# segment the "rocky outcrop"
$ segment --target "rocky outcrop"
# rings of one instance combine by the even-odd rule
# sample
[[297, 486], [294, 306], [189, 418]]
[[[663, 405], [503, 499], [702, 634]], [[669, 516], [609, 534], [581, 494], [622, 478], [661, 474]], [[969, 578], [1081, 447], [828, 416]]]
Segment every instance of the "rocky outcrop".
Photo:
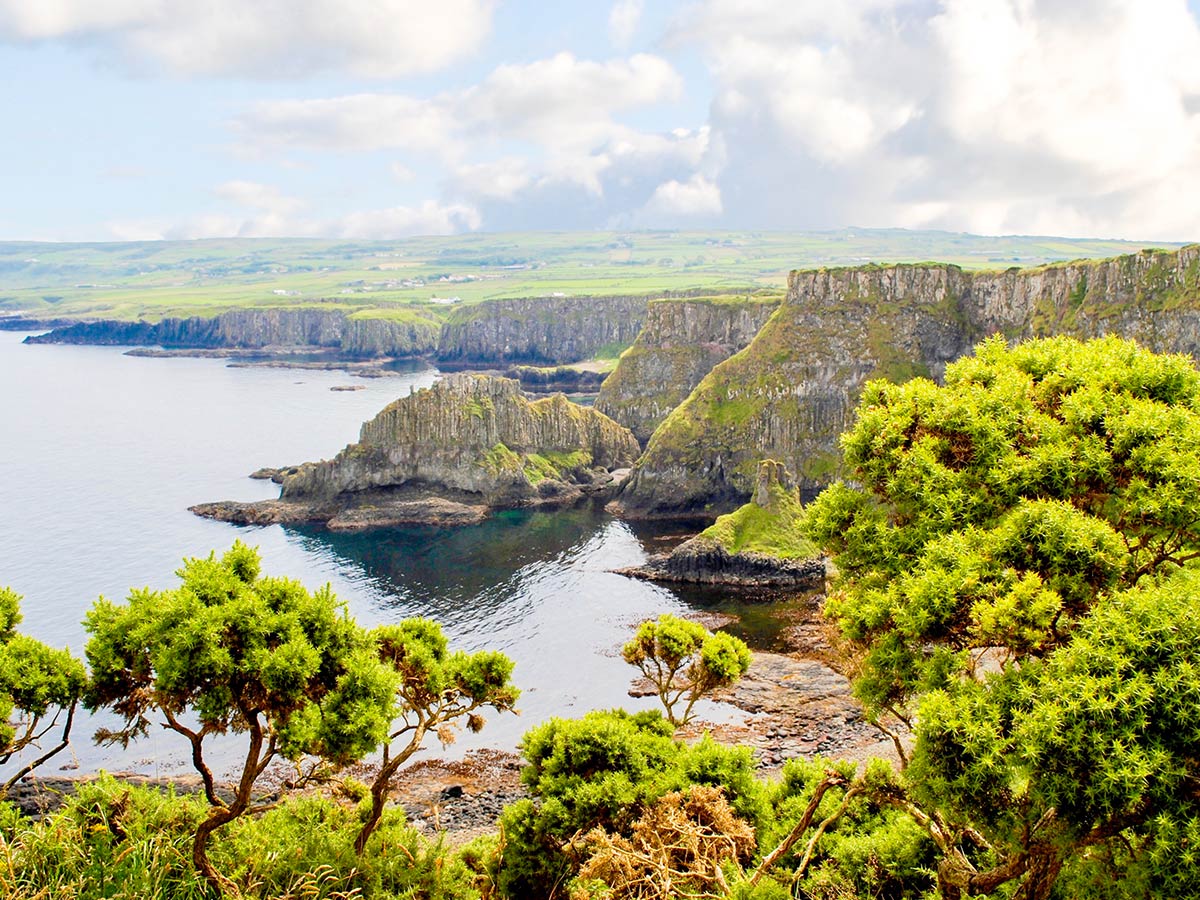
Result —
[[721, 585], [752, 588], [819, 588], [825, 583], [826, 563], [820, 558], [785, 560], [755, 552], [731, 553], [715, 540], [698, 536], [681, 545], [668, 555], [651, 559], [645, 565], [617, 570], [618, 574], [650, 581]]
[[538, 365], [560, 365], [592, 358], [604, 348], [621, 349], [631, 344], [641, 329], [649, 297], [643, 296], [579, 296], [567, 297], [501, 299], [456, 309], [443, 327], [437, 351], [438, 362], [462, 365], [497, 365], [507, 363], [522, 363]]
[[969, 273], [950, 265], [895, 265], [792, 272], [785, 301], [747, 348], [715, 367], [688, 398], [660, 425], [619, 499], [622, 513], [635, 517], [723, 511], [745, 501], [752, 489], [757, 465], [763, 458], [776, 458], [797, 475], [802, 488], [814, 491], [836, 475], [839, 463], [837, 438], [848, 425], [863, 383], [870, 378], [941, 377], [947, 363], [966, 353], [981, 338], [996, 333], [1015, 339], [1056, 334], [1090, 337], [1109, 332], [1136, 339], [1156, 351], [1186, 352], [1200, 358], [1200, 245], [1173, 252], [1148, 251], [1115, 259], [1001, 272]]
[[192, 509], [199, 515], [250, 524], [274, 522], [325, 522], [335, 529], [356, 529], [428, 521], [446, 525], [479, 520], [491, 509], [572, 503], [587, 493], [602, 493], [614, 486], [614, 470], [622, 470], [634, 461], [640, 448], [630, 432], [596, 411], [572, 403], [560, 394], [528, 402], [516, 381], [475, 374], [458, 374], [394, 402], [362, 426], [359, 441], [348, 446], [332, 460], [300, 465], [281, 470], [282, 488], [279, 501], [206, 504]]
[[603, 383], [595, 407], [630, 429], [643, 445], [666, 416], [687, 397], [714, 366], [748, 345], [780, 303], [780, 297], [744, 296], [656, 300], [649, 304], [644, 326], [633, 345], [623, 353], [616, 368]]
[[504, 373], [505, 377], [516, 379], [526, 393], [539, 394], [559, 392], [572, 393], [597, 393], [605, 377], [604, 373], [567, 366], [542, 367], [528, 366], [513, 366]]
[[332, 348], [349, 357], [401, 357], [428, 354], [436, 347], [440, 326], [436, 320], [418, 314], [372, 318], [348, 314], [344, 311], [315, 308], [232, 309], [212, 317], [165, 318], [158, 322], [101, 320], [76, 323], [25, 339], [27, 343], [55, 343], [146, 346], [205, 349], [229, 348], [256, 349], [272, 347], [303, 348]]
[[826, 562], [802, 533], [803, 509], [798, 494], [782, 466], [771, 459], [760, 463], [757, 482], [752, 499], [741, 508], [720, 518], [706, 530], [675, 548], [670, 554], [653, 557], [645, 565], [619, 570], [621, 574], [654, 581], [728, 585], [761, 588], [820, 588], [825, 584]]

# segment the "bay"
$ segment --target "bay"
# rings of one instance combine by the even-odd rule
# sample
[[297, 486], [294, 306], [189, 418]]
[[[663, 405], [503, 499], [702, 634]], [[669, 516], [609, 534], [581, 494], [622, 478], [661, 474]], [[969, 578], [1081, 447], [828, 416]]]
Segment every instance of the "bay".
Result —
[[[359, 425], [396, 397], [432, 384], [439, 373], [421, 365], [382, 379], [356, 379], [343, 372], [269, 368], [234, 368], [214, 359], [128, 357], [118, 348], [20, 344], [23, 335], [0, 331], [0, 582], [24, 595], [22, 631], [81, 654], [86, 638], [81, 621], [98, 594], [121, 600], [131, 587], [171, 588], [181, 558], [225, 549], [237, 538], [260, 548], [267, 573], [290, 575], [313, 587], [329, 582], [362, 624], [376, 624], [419, 614], [439, 620], [456, 648], [504, 650], [517, 662], [513, 680], [523, 689], [519, 716], [492, 716], [480, 735], [464, 735], [446, 754], [481, 746], [512, 749], [525, 729], [553, 715], [580, 715], [592, 708], [646, 708], [651, 701], [627, 696], [633, 672], [619, 657], [619, 648], [642, 618], [726, 603], [721, 596], [682, 593], [613, 574], [611, 569], [643, 563], [656, 529], [636, 531], [593, 504], [556, 512], [502, 512], [478, 526], [457, 529], [407, 528], [340, 536], [317, 528], [241, 527], [196, 518], [186, 510], [190, 504], [219, 499], [253, 500], [277, 495], [278, 487], [246, 478], [256, 468], [330, 457], [357, 437]], [[185, 759], [172, 735], [154, 733], [126, 751], [93, 746], [90, 736], [103, 717], [80, 721], [72, 748], [81, 771], [104, 769], [163, 774], [185, 767]], [[330, 387], [360, 383], [364, 390], [331, 392]], [[710, 704], [710, 717], [727, 716]]]

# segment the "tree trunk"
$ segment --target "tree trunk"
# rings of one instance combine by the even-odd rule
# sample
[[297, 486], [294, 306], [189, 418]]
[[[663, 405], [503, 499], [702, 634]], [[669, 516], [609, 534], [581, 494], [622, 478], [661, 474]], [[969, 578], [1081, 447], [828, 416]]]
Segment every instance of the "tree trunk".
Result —
[[[233, 802], [226, 807], [215, 807], [197, 829], [193, 844], [193, 863], [197, 870], [220, 895], [236, 887], [231, 881], [216, 871], [207, 855], [207, 848], [210, 837], [219, 828], [243, 814], [249, 807], [255, 780], [266, 761], [261, 759], [263, 747], [263, 730], [256, 711], [244, 713], [249, 724], [250, 741], [241, 777], [237, 786]], [[272, 753], [268, 750], [268, 759]]]
[[227, 889], [234, 887], [229, 880], [216, 871], [207, 855], [207, 844], [212, 833], [236, 817], [232, 812], [233, 807], [214, 809], [207, 819], [197, 828], [193, 844], [193, 863], [198, 872], [215, 888], [218, 894], [223, 896]]
[[414, 732], [409, 741], [408, 745], [393, 758], [389, 759], [385, 748], [384, 760], [380, 770], [371, 786], [370, 792], [372, 804], [367, 818], [355, 839], [354, 848], [356, 856], [361, 856], [365, 850], [368, 840], [380, 822], [389, 794], [392, 779], [398, 769], [420, 746], [426, 732], [426, 724], [421, 724]]
[[380, 822], [389, 791], [391, 776], [395, 770], [387, 771], [391, 766], [385, 766], [370, 787], [371, 808], [367, 818], [355, 839], [354, 849], [356, 856], [362, 856], [369, 838]]

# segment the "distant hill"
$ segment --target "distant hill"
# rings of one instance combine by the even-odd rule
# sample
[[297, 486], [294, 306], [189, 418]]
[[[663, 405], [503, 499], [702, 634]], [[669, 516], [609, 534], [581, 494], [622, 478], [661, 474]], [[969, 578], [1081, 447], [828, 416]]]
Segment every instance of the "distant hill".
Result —
[[697, 289], [717, 292], [785, 286], [789, 270], [805, 267], [934, 260], [973, 269], [997, 269], [1082, 258], [1109, 257], [1163, 244], [1021, 236], [989, 237], [933, 231], [849, 229], [827, 232], [634, 232], [473, 234], [388, 241], [252, 239], [119, 243], [0, 243], [0, 312], [45, 317], [158, 321], [164, 317], [204, 316], [239, 307], [313, 307], [404, 315], [413, 306], [438, 319], [455, 306], [490, 298], [529, 296], [631, 294]]

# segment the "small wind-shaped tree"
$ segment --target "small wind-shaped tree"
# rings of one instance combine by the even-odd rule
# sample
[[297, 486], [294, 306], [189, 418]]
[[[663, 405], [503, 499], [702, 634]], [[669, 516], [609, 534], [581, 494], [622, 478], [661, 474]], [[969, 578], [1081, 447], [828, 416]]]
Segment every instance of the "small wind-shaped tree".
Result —
[[447, 642], [439, 625], [427, 619], [413, 618], [396, 625], [381, 626], [372, 632], [380, 660], [398, 676], [396, 694], [399, 716], [384, 745], [380, 768], [370, 788], [371, 808], [355, 842], [355, 851], [361, 855], [382, 816], [393, 777], [401, 766], [418, 750], [431, 730], [444, 740], [450, 737], [447, 731], [456, 721], [465, 718], [468, 729], [478, 732], [485, 723], [478, 711], [486, 706], [498, 711], [512, 711], [520, 692], [510, 683], [513, 662], [502, 653], [482, 651], [471, 654], [448, 651]]
[[[748, 670], [752, 655], [743, 641], [723, 632], [712, 633], [699, 624], [664, 613], [657, 621], [649, 620], [642, 623], [633, 639], [623, 647], [622, 654], [625, 661], [637, 667], [654, 686], [670, 723], [678, 728], [692, 721], [696, 702], [716, 689], [733, 684]], [[676, 711], [683, 702], [682, 712]]]
[[[94, 675], [85, 703], [91, 709], [110, 707], [125, 720], [122, 729], [97, 733], [97, 741], [125, 743], [146, 734], [153, 721], [189, 740], [193, 765], [201, 777], [211, 812], [197, 827], [193, 843], [193, 862], [200, 873], [219, 890], [229, 885], [208, 860], [207, 847], [212, 832], [241, 816], [259, 811], [254, 799], [254, 784], [276, 758], [297, 760], [308, 754], [338, 766], [363, 757], [384, 739], [394, 714], [395, 673], [380, 661], [366, 632], [357, 626], [327, 586], [312, 594], [295, 580], [260, 576], [258, 552], [238, 542], [222, 558], [185, 559], [179, 588], [164, 591], [134, 590], [123, 606], [99, 599], [87, 616], [85, 627], [92, 636], [85, 650]], [[211, 737], [231, 733], [245, 738], [241, 767], [229, 801], [220, 797], [205, 752]]]
[[[0, 798], [4, 797], [15, 783], [68, 746], [75, 710], [87, 682], [83, 664], [66, 650], [54, 649], [39, 641], [15, 631], [22, 617], [19, 611], [20, 596], [9, 588], [0, 588], [0, 767], [16, 760], [19, 766], [0, 786]], [[30, 756], [41, 749], [41, 740], [58, 728], [61, 719], [62, 729], [58, 742], [48, 750], [32, 759], [22, 759], [27, 750]]]

